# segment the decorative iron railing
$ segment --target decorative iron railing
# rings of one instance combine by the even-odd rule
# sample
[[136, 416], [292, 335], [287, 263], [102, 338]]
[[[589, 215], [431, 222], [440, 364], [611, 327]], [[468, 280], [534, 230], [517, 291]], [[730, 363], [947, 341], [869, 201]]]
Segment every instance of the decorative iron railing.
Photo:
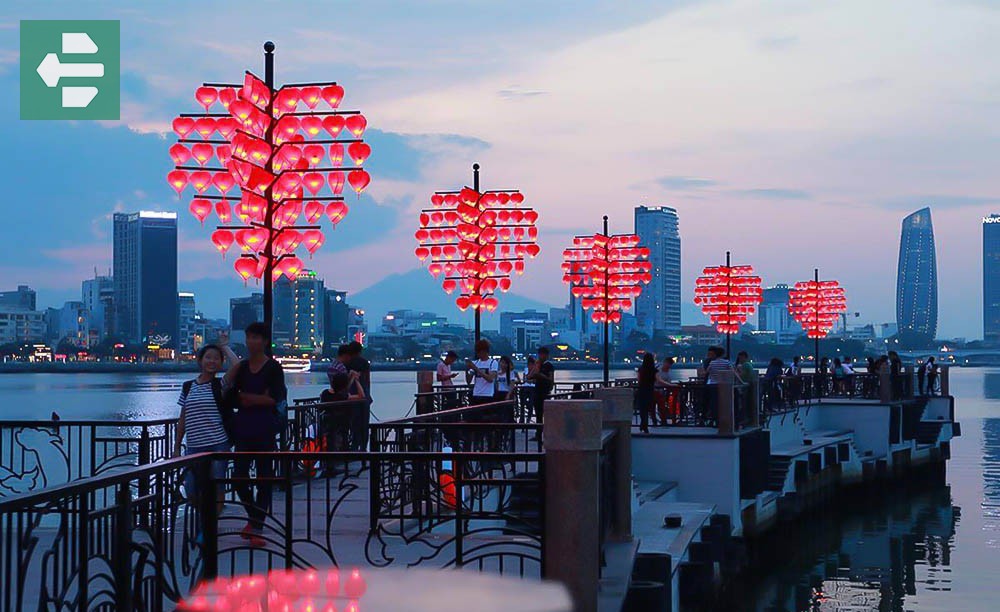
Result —
[[[5, 612], [29, 609], [76, 610], [170, 610], [201, 578], [289, 568], [343, 565], [462, 567], [523, 576], [541, 576], [544, 547], [544, 455], [540, 453], [316, 453], [222, 453], [191, 456], [99, 476], [0, 502], [0, 609]], [[249, 478], [236, 469], [219, 478], [211, 468], [217, 461], [254, 462], [257, 470]], [[261, 529], [252, 540], [245, 538], [243, 528], [252, 515]], [[216, 491], [225, 491], [226, 506], [220, 513], [216, 503]], [[311, 479], [300, 476], [305, 464], [318, 470]], [[263, 498], [252, 491], [271, 493], [271, 502], [258, 507]], [[190, 497], [189, 485], [197, 483], [198, 501]]]

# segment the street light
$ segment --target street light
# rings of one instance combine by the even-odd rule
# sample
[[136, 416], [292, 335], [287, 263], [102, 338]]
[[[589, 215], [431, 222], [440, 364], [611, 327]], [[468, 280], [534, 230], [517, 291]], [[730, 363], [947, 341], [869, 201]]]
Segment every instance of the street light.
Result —
[[726, 357], [730, 360], [731, 335], [738, 332], [740, 327], [756, 309], [756, 305], [762, 301], [761, 277], [754, 275], [753, 267], [749, 265], [732, 266], [730, 252], [726, 251], [726, 265], [703, 268], [703, 276], [696, 278], [694, 303], [700, 305], [704, 314], [708, 316], [718, 332], [726, 334]]
[[622, 311], [633, 308], [634, 299], [641, 294], [643, 284], [648, 284], [652, 280], [649, 248], [639, 246], [639, 237], [634, 234], [609, 235], [608, 216], [603, 216], [603, 233], [574, 237], [572, 246], [564, 250], [563, 281], [571, 286], [572, 295], [580, 299], [582, 308], [591, 311], [591, 317], [594, 322], [603, 324], [603, 378], [606, 384], [609, 380], [609, 324], [621, 322]]
[[[264, 43], [264, 79], [246, 71], [242, 84], [205, 83], [195, 91], [195, 99], [206, 111], [182, 114], [171, 123], [179, 139], [168, 151], [176, 165], [166, 179], [179, 196], [189, 186], [196, 194], [188, 209], [203, 223], [214, 211], [220, 223], [210, 238], [223, 257], [235, 243], [242, 250], [233, 267], [245, 283], [251, 276], [263, 282], [264, 322], [270, 331], [273, 318], [272, 282], [284, 275], [293, 281], [305, 265], [296, 253], [301, 246], [311, 255], [326, 241], [319, 220], [325, 215], [335, 227], [348, 212], [342, 193], [346, 182], [358, 195], [370, 184], [370, 175], [362, 167], [372, 150], [362, 139], [368, 122], [359, 111], [338, 110], [345, 93], [336, 82], [295, 83], [274, 88], [274, 43]], [[217, 105], [225, 112], [209, 112]], [[345, 151], [351, 163], [343, 165]]]
[[505, 292], [510, 289], [513, 274], [523, 274], [526, 258], [535, 258], [539, 252], [536, 223], [538, 215], [534, 209], [521, 206], [525, 197], [517, 190], [489, 190], [480, 192], [479, 164], [473, 164], [473, 186], [456, 191], [437, 191], [430, 197], [433, 207], [421, 210], [415, 237], [418, 245], [413, 252], [421, 262], [427, 261], [430, 274], [442, 280], [442, 287], [447, 294], [460, 292], [454, 301], [461, 311], [473, 308], [475, 324], [474, 333], [476, 342], [481, 338], [481, 311], [494, 312], [498, 306], [497, 291]]

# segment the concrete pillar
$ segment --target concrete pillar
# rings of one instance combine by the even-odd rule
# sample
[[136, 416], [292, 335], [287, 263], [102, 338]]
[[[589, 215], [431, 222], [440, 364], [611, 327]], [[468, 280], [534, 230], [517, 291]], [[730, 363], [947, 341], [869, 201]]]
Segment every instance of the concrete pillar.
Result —
[[718, 398], [717, 402], [718, 410], [717, 421], [719, 434], [733, 434], [736, 428], [734, 406], [734, 372], [730, 370], [718, 373], [716, 377]]
[[939, 365], [938, 372], [940, 387], [940, 392], [941, 396], [950, 396], [949, 371], [949, 366], [945, 365], [940, 367]]
[[602, 429], [613, 429], [616, 433], [614, 444], [614, 453], [612, 459], [615, 472], [615, 519], [612, 536], [619, 540], [630, 540], [632, 536], [631, 528], [632, 480], [632, 463], [631, 430], [633, 419], [633, 404], [634, 390], [626, 387], [602, 388], [594, 390], [594, 399], [602, 401]]
[[[416, 371], [417, 385], [417, 394], [433, 392], [433, 387], [435, 383], [435, 378], [436, 371]], [[433, 399], [429, 397], [422, 397], [418, 395], [416, 404], [416, 414], [419, 415], [430, 413], [434, 411]]]
[[563, 583], [570, 592], [577, 612], [597, 612], [600, 571], [599, 472], [599, 456], [601, 445], [602, 402], [597, 400], [551, 400], [546, 402], [543, 428], [545, 448], [545, 503], [544, 564], [545, 578]]

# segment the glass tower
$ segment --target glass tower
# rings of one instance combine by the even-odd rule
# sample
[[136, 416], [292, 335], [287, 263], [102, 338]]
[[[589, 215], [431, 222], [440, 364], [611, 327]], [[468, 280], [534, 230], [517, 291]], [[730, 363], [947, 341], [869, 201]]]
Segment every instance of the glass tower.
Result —
[[179, 310], [177, 280], [177, 213], [141, 211], [134, 213], [115, 213], [113, 219], [113, 276], [116, 331], [125, 341], [139, 343], [152, 343], [171, 348], [178, 348], [179, 327], [178, 322]]
[[932, 340], [936, 337], [938, 303], [936, 259], [933, 229], [930, 208], [924, 208], [907, 216], [902, 223], [897, 275], [896, 302], [896, 314], [899, 333], [915, 335], [927, 340]]
[[992, 214], [982, 219], [983, 227], [983, 328], [984, 340], [993, 343], [1000, 342], [1000, 215]]
[[642, 293], [636, 300], [635, 310], [638, 328], [651, 335], [658, 331], [673, 335], [680, 333], [681, 321], [681, 242], [678, 229], [678, 216], [675, 209], [668, 207], [655, 207], [637, 206], [634, 212], [634, 230], [640, 239], [640, 245], [650, 248], [650, 261], [652, 265], [652, 281], [643, 289]]

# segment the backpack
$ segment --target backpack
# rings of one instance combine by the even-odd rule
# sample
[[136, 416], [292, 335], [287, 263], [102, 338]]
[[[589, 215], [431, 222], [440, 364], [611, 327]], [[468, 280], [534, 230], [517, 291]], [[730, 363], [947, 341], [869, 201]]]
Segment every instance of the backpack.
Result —
[[[222, 382], [219, 378], [215, 377], [211, 379], [211, 390], [225, 430], [228, 436], [232, 439], [232, 426], [235, 415], [232, 403], [224, 397], [222, 387]], [[182, 386], [182, 394], [187, 397], [196, 379], [192, 379], [184, 382]]]

